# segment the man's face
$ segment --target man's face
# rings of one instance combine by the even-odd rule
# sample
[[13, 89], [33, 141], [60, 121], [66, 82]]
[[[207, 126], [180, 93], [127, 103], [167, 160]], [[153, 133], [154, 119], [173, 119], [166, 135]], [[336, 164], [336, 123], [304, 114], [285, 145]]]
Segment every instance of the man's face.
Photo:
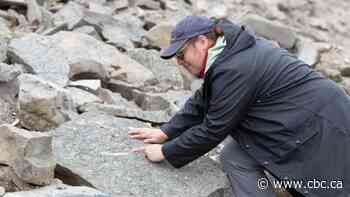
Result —
[[199, 76], [200, 71], [203, 64], [204, 63], [209, 44], [210, 41], [204, 36], [199, 36], [197, 37], [189, 40], [179, 52], [177, 53], [176, 58], [178, 64], [183, 66], [192, 74], [196, 76]]

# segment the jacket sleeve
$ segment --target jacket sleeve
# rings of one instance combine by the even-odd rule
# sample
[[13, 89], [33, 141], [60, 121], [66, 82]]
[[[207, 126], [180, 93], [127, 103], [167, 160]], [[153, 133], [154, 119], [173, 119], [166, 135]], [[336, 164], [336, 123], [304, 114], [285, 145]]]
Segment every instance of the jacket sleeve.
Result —
[[240, 71], [229, 69], [218, 71], [211, 79], [210, 91], [211, 93], [208, 110], [202, 123], [191, 128], [184, 132], [181, 136], [166, 143], [162, 146], [162, 151], [167, 161], [176, 168], [179, 168], [198, 158], [206, 153], [216, 146], [227, 137], [228, 134], [235, 129], [239, 122], [244, 116], [249, 104], [253, 99], [255, 83], [252, 77], [251, 68], [247, 67]]
[[169, 138], [170, 140], [175, 138], [182, 134], [185, 131], [195, 125], [201, 124], [203, 120], [204, 116], [203, 103], [204, 103], [203, 98], [203, 86], [195, 92], [195, 94], [190, 97], [186, 102], [183, 108], [173, 116], [169, 122], [162, 125], [160, 128]]

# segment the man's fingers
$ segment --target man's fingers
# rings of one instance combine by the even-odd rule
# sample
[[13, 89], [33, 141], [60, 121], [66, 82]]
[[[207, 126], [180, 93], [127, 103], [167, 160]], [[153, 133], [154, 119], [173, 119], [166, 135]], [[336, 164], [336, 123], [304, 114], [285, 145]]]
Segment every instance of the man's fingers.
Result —
[[142, 142], [147, 143], [157, 143], [157, 140], [153, 138], [149, 138], [147, 139], [146, 139]]

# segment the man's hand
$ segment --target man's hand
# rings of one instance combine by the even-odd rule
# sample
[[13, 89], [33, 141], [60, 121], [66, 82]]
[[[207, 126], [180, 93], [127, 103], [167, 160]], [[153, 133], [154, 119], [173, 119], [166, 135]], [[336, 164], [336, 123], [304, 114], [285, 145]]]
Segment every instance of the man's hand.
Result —
[[149, 143], [160, 144], [165, 142], [168, 138], [168, 137], [164, 132], [159, 129], [145, 128], [135, 128], [129, 127], [129, 129], [130, 129], [128, 133], [130, 137], [130, 138], [134, 139], [141, 140], [145, 143]]
[[132, 150], [135, 152], [143, 152], [148, 160], [152, 162], [160, 162], [164, 160], [165, 158], [162, 151], [162, 145], [158, 144], [152, 144], [136, 149]]

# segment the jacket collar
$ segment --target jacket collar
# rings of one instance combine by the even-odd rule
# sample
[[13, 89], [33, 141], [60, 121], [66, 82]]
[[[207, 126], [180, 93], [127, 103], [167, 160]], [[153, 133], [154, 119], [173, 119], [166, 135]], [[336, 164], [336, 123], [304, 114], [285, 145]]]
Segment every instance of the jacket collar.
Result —
[[223, 29], [224, 35], [227, 43], [226, 47], [230, 50], [226, 50], [227, 54], [233, 55], [238, 53], [242, 51], [255, 45], [255, 36], [247, 31], [244, 26], [239, 26], [233, 23], [226, 19], [221, 19], [221, 21], [217, 24]]

